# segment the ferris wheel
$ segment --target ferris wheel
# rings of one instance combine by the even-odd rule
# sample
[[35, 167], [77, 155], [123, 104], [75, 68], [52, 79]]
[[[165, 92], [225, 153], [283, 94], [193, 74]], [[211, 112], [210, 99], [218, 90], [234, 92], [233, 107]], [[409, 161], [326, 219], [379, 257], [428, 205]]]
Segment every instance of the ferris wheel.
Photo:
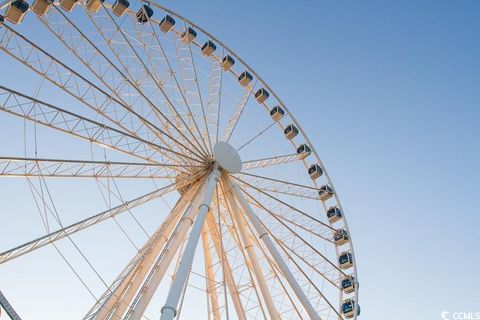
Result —
[[[23, 134], [24, 148], [3, 148], [0, 160], [0, 182], [12, 177], [21, 177], [28, 182], [23, 199], [32, 199], [43, 223], [43, 235], [0, 253], [0, 268], [34, 254], [41, 256], [52, 246], [71, 272], [72, 280], [81, 283], [92, 302], [82, 319], [152, 319], [148, 311], [157, 312], [162, 320], [178, 318], [200, 305], [195, 319], [356, 319], [359, 314], [357, 269], [350, 231], [336, 191], [311, 141], [289, 109], [263, 79], [226, 45], [193, 22], [155, 2], [119, 0], [109, 3], [98, 0], [36, 0], [32, 3], [17, 0], [3, 2], [0, 13], [0, 48], [7, 67], [18, 71], [18, 81], [10, 74], [2, 73], [0, 85], [0, 109], [9, 125], [16, 121], [24, 128], [35, 128], [31, 135]], [[84, 252], [79, 237], [110, 221], [116, 221], [115, 233], [135, 244], [135, 237], [119, 221], [122, 215], [130, 215], [147, 237], [124, 266], [111, 266], [109, 275], [99, 271], [97, 261]], [[61, 245], [63, 241], [74, 245], [74, 251], [98, 277], [99, 285], [93, 289], [77, 268], [76, 261]], [[90, 212], [66, 224], [59, 198], [75, 194], [79, 202], [63, 205], [68, 210]], [[97, 195], [105, 200], [108, 209], [89, 210], [91, 189], [85, 187], [84, 180], [98, 185]], [[147, 205], [150, 217], [143, 222], [137, 212]], [[97, 246], [109, 236], [88, 239]], [[160, 201], [163, 214], [152, 212]], [[153, 216], [161, 218], [151, 230]], [[108, 260], [108, 251], [96, 257]]]

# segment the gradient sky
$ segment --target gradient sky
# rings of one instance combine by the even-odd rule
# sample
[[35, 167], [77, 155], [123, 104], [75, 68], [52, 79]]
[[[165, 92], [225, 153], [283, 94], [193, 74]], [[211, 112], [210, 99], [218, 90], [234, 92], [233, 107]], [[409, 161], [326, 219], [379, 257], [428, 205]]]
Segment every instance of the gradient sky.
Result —
[[440, 311], [480, 311], [479, 275], [480, 255], [480, 172], [475, 168], [480, 162], [480, 1], [217, 1], [172, 1], [169, 6], [215, 34], [247, 61], [280, 95], [315, 142], [319, 153], [328, 168], [348, 215], [358, 261], [362, 320], [440, 319]]
[[[162, 2], [168, 7], [187, 17], [222, 40], [249, 63], [280, 96], [289, 107], [312, 139], [334, 182], [348, 216], [357, 258], [360, 286], [361, 320], [440, 319], [440, 311], [480, 312], [479, 284], [480, 244], [480, 173], [475, 167], [480, 161], [480, 1], [263, 1], [179, 0]], [[0, 194], [0, 202], [7, 200]]]

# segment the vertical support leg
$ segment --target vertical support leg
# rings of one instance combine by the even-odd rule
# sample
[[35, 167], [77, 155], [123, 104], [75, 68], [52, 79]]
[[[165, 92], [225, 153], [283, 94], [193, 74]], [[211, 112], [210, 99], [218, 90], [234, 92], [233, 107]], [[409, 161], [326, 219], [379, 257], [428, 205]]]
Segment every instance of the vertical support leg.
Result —
[[240, 297], [235, 280], [232, 273], [231, 267], [224, 250], [223, 250], [220, 239], [221, 236], [218, 228], [215, 222], [210, 215], [207, 219], [207, 225], [214, 241], [214, 245], [218, 256], [221, 257], [223, 256], [223, 267], [225, 274], [225, 279], [227, 283], [237, 316], [239, 320], [246, 320], [245, 311], [241, 302]]
[[[214, 272], [212, 268], [212, 256], [210, 250], [209, 244], [208, 229], [206, 223], [203, 228], [202, 235], [202, 241], [203, 247], [205, 268], [206, 282], [207, 287], [206, 291], [211, 303], [211, 311], [213, 314], [213, 319], [218, 320], [220, 319], [218, 299], [218, 294], [215, 282], [215, 276]], [[211, 217], [211, 212], [207, 215]]]
[[254, 213], [247, 200], [244, 196], [239, 186], [229, 178], [227, 176], [225, 179], [227, 182], [230, 190], [243, 209], [247, 217], [250, 221], [257, 232], [259, 237], [263, 242], [292, 289], [302, 305], [311, 319], [318, 320], [322, 320], [311, 304], [308, 298], [303, 291], [273, 243], [268, 233], [265, 229], [257, 215]]
[[142, 317], [156, 290], [161, 282], [171, 262], [178, 251], [180, 246], [184, 241], [188, 231], [193, 223], [197, 213], [196, 208], [200, 202], [204, 193], [205, 195], [205, 184], [199, 193], [192, 201], [184, 218], [180, 222], [177, 228], [172, 235], [167, 248], [162, 255], [158, 258], [138, 293], [134, 301], [134, 304], [129, 310], [124, 318], [130, 320], [140, 320]]
[[[232, 192], [228, 191], [225, 196], [228, 203], [231, 209], [232, 217], [235, 222], [236, 220], [236, 227], [238, 228], [240, 236], [244, 245], [244, 249], [246, 250], [251, 264], [254, 271], [254, 274], [258, 284], [271, 319], [274, 320], [280, 320], [279, 314], [275, 306], [269, 290], [267, 286], [263, 272], [259, 262], [258, 261], [254, 248], [254, 244], [251, 239], [244, 220], [240, 214], [240, 210], [235, 200], [232, 195]], [[224, 189], [228, 190], [227, 188]]]
[[220, 176], [220, 172], [217, 165], [215, 165], [206, 182], [205, 191], [201, 204], [199, 205], [197, 217], [195, 221], [184, 251], [184, 253], [176, 276], [170, 288], [165, 306], [162, 308], [160, 320], [170, 320], [174, 319], [177, 313], [177, 306], [182, 294], [182, 292], [186, 284], [188, 274], [192, 266], [194, 255], [200, 236], [211, 201], [215, 188]]

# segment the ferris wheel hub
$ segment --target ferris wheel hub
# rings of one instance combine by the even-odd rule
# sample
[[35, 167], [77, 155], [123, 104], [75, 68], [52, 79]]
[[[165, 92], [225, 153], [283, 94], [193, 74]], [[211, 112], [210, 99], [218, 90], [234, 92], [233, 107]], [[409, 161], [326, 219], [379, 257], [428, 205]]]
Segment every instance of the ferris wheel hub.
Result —
[[240, 157], [236, 149], [232, 147], [229, 143], [220, 141], [215, 144], [213, 151], [214, 158], [218, 165], [222, 168], [230, 173], [237, 173], [241, 171], [242, 167], [242, 162]]

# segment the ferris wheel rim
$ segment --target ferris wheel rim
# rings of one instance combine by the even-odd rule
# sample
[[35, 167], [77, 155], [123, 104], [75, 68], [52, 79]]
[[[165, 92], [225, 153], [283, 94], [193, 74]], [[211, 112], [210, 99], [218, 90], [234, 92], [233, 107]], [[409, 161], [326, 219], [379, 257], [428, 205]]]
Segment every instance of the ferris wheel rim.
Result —
[[[177, 13], [166, 8], [154, 1], [139, 0], [143, 3], [148, 3], [158, 7], [166, 12], [170, 13], [182, 19], [187, 23], [193, 26], [223, 46], [227, 51], [233, 55], [264, 85], [287, 111], [293, 123], [297, 125], [302, 135], [312, 150], [312, 152], [318, 162], [325, 170], [325, 175], [330, 185], [335, 189], [326, 169], [317, 152], [314, 145], [310, 140], [303, 129], [288, 108], [266, 82], [237, 54], [217, 38], [212, 35], [205, 30], [194, 23], [178, 14]], [[354, 263], [353, 265], [356, 281], [358, 281], [357, 274], [357, 266], [355, 262], [355, 256], [353, 248], [353, 242], [350, 238], [350, 249], [352, 253]], [[335, 191], [334, 196], [339, 207], [342, 208], [338, 195]], [[343, 216], [345, 228], [349, 231], [349, 229], [346, 216]], [[355, 294], [355, 300], [358, 305], [358, 285]], [[305, 167], [307, 163], [303, 160]], [[338, 249], [337, 251], [337, 260], [338, 258]], [[13, 1], [6, 1], [9, 3]], [[1, 6], [4, 7], [5, 3]], [[312, 182], [316, 185], [315, 181]], [[296, 145], [292, 142], [294, 146]]]

